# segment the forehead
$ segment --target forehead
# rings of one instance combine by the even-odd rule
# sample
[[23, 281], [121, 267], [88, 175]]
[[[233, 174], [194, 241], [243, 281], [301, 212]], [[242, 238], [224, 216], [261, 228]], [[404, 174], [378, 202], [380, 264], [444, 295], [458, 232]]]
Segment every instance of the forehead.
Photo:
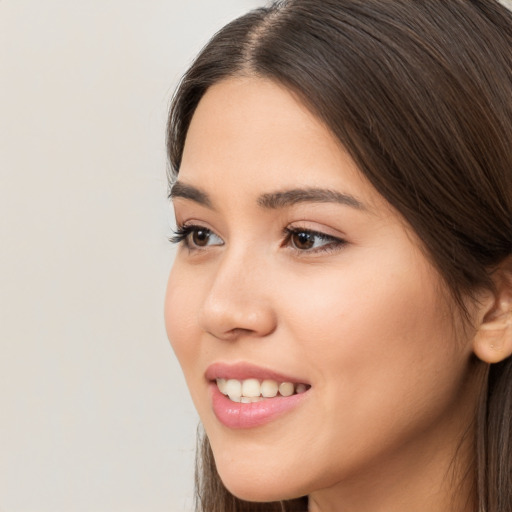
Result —
[[363, 176], [350, 156], [329, 129], [316, 117], [287, 89], [269, 80], [245, 77], [228, 79], [211, 87], [201, 100], [193, 116], [186, 140], [180, 172], [180, 180], [203, 189], [213, 190], [228, 189], [236, 190], [237, 196], [258, 195], [267, 191], [303, 187], [325, 187], [359, 197], [368, 205], [384, 201]]

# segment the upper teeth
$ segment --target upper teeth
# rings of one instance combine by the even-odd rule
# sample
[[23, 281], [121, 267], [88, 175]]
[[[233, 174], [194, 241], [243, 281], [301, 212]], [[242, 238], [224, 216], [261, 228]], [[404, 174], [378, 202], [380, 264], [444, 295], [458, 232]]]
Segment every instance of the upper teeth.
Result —
[[265, 398], [271, 398], [277, 396], [278, 392], [282, 396], [290, 396], [296, 393], [304, 393], [308, 387], [304, 384], [294, 384], [290, 382], [285, 382], [279, 383], [276, 381], [268, 379], [261, 382], [257, 379], [251, 378], [242, 381], [235, 379], [216, 379], [217, 385], [221, 393], [228, 396], [232, 401], [245, 403], [259, 401]]

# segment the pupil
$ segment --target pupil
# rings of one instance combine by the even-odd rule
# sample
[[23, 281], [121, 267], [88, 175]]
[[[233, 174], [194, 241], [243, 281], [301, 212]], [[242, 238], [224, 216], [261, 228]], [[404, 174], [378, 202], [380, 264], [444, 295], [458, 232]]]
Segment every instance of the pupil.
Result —
[[204, 230], [198, 230], [193, 232], [193, 241], [195, 245], [199, 246], [203, 246], [207, 245], [209, 235], [208, 231]]
[[294, 235], [295, 239], [294, 242], [296, 246], [297, 247], [301, 249], [309, 249], [313, 247], [314, 243], [314, 237], [309, 233], [303, 232], [299, 232]]

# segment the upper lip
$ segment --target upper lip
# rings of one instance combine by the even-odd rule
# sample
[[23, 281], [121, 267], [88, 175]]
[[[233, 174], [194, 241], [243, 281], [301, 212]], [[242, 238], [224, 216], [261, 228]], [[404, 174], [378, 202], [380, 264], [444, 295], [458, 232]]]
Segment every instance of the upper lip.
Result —
[[306, 380], [292, 376], [283, 374], [268, 368], [262, 367], [246, 362], [232, 363], [220, 362], [216, 362], [207, 367], [205, 374], [207, 380], [212, 381], [222, 378], [225, 379], [232, 379], [243, 380], [253, 378], [260, 380], [273, 380], [277, 382], [288, 382], [296, 384], [302, 383], [309, 384]]

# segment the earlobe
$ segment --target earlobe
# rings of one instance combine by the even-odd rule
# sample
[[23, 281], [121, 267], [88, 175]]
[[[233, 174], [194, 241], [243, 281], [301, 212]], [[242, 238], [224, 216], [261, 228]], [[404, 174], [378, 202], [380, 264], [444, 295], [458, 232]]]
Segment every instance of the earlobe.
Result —
[[512, 355], [512, 313], [500, 318], [482, 324], [475, 336], [474, 341], [473, 349], [478, 358], [487, 363], [497, 363]]
[[487, 363], [496, 363], [501, 361], [512, 355], [512, 258], [507, 258], [493, 276], [495, 282], [496, 288], [491, 300], [486, 301], [485, 311], [473, 341], [473, 351], [478, 358]]

